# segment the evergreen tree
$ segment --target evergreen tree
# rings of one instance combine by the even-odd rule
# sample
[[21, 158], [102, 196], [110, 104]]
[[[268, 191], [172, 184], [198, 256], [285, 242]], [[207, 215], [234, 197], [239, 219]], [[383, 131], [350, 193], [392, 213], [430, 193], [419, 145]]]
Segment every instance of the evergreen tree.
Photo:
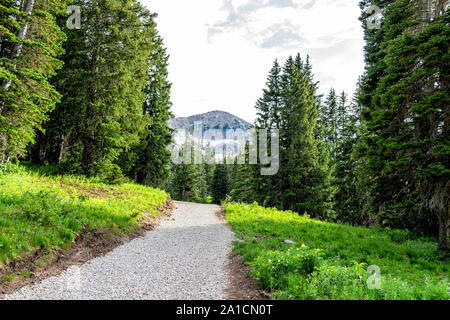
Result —
[[187, 140], [180, 152], [180, 159], [185, 159], [178, 164], [173, 164], [173, 177], [171, 189], [173, 190], [172, 197], [177, 200], [191, 202], [197, 202], [201, 201], [200, 189], [199, 184], [200, 178], [197, 165], [194, 162], [194, 157], [190, 141]]
[[316, 84], [311, 81], [312, 77], [310, 67], [307, 68], [298, 54], [295, 59], [289, 58], [284, 69], [284, 98], [285, 102], [284, 113], [284, 133], [287, 144], [284, 150], [285, 154], [285, 180], [287, 184], [285, 191], [284, 207], [301, 213], [308, 213], [317, 217], [327, 218], [331, 213], [330, 184], [326, 181], [329, 176], [329, 170], [326, 159], [321, 158], [321, 154], [315, 134], [318, 116], [318, 109], [316, 95]]
[[257, 117], [255, 127], [259, 129], [266, 129], [268, 130], [273, 128], [280, 129], [280, 117], [281, 109], [283, 104], [281, 84], [281, 67], [276, 59], [269, 73], [266, 84], [267, 89], [263, 89], [263, 94], [262, 98], [258, 99], [256, 103]]
[[[430, 12], [425, 1], [414, 1], [400, 0], [392, 3], [385, 9], [385, 20], [381, 30], [382, 39], [379, 52], [383, 51], [385, 55], [369, 61], [362, 88], [363, 116], [365, 131], [357, 152], [363, 164], [359, 171], [365, 182], [363, 186], [370, 196], [367, 206], [369, 213], [381, 223], [424, 231], [428, 220], [438, 226], [439, 248], [448, 251], [450, 230], [448, 196], [449, 167], [448, 146], [449, 136], [448, 117], [449, 23], [449, 13], [443, 10], [443, 3], [439, 4], [437, 11]], [[383, 70], [377, 78], [369, 71], [383, 64]], [[372, 57], [371, 52], [366, 52], [366, 58]]]
[[281, 209], [289, 209], [294, 210], [302, 214], [307, 212], [318, 217], [329, 218], [333, 215], [332, 206], [332, 199], [333, 189], [331, 183], [331, 170], [329, 153], [319, 139], [318, 134], [319, 130], [317, 126], [320, 96], [316, 93], [317, 87], [308, 57], [304, 63], [299, 54], [294, 58], [290, 56], [281, 70], [276, 60], [269, 74], [266, 87], [263, 91], [263, 96], [258, 100], [256, 105], [258, 116], [255, 122], [255, 129], [278, 129], [280, 134], [280, 169], [277, 175], [271, 176], [260, 176], [261, 165], [239, 165], [236, 174], [239, 178], [233, 185], [232, 196], [234, 200], [248, 202], [256, 201], [266, 206], [274, 206]]
[[[135, 0], [76, 0], [73, 4], [82, 6], [81, 30], [67, 30], [68, 40], [65, 44], [66, 53], [63, 57], [65, 65], [56, 78], [57, 88], [65, 97], [57, 106], [47, 126], [49, 130], [37, 148], [37, 154], [48, 155], [50, 160], [67, 163], [73, 171], [82, 172], [89, 175], [102, 174], [106, 177], [120, 175], [122, 170], [118, 165], [120, 155], [128, 152], [138, 144], [146, 128], [146, 118], [141, 110], [147, 96], [143, 89], [148, 85], [148, 65], [156, 35], [154, 16]], [[57, 156], [51, 156], [51, 152], [57, 152]]]
[[139, 145], [133, 150], [136, 154], [137, 160], [129, 174], [133, 178], [138, 182], [156, 187], [161, 187], [168, 178], [171, 155], [167, 147], [172, 141], [173, 130], [168, 125], [168, 121], [172, 116], [170, 109], [171, 105], [170, 98], [170, 93], [171, 85], [168, 80], [168, 56], [162, 42], [161, 37], [157, 36], [153, 42], [153, 51], [148, 63], [148, 77], [147, 84], [144, 90], [146, 97], [143, 107], [144, 116], [147, 122], [147, 126], [142, 137]]
[[197, 165], [198, 177], [199, 198], [200, 202], [207, 203], [209, 199], [209, 188], [207, 183], [206, 168], [207, 165], [204, 163]]
[[237, 164], [237, 158], [233, 170], [233, 181], [232, 185], [231, 196], [234, 201], [245, 203], [252, 203], [261, 199], [258, 196], [255, 191], [255, 186], [257, 185], [257, 181], [259, 177], [257, 170], [259, 170], [259, 167], [254, 165], [249, 164], [249, 143], [247, 142], [244, 149], [240, 152], [245, 152], [245, 156], [246, 160], [244, 164]]
[[336, 126], [337, 138], [336, 143], [343, 138], [344, 132], [347, 125], [349, 115], [349, 111], [350, 111], [347, 105], [348, 101], [347, 94], [343, 91], [339, 97], [338, 107], [336, 117]]
[[0, 163], [2, 164], [12, 158], [24, 156], [26, 146], [30, 143], [34, 142], [36, 129], [41, 130], [42, 122], [47, 119], [47, 115], [54, 107], [61, 97], [50, 82], [50, 78], [54, 75], [56, 70], [62, 67], [62, 62], [56, 58], [63, 53], [62, 43], [66, 38], [64, 34], [56, 24], [56, 16], [63, 14], [66, 6], [66, 0], [3, 0], [0, 5]]
[[214, 203], [219, 204], [224, 200], [225, 200], [230, 191], [229, 186], [229, 177], [227, 168], [227, 164], [217, 164], [215, 167], [214, 174], [212, 182], [212, 195]]
[[214, 158], [215, 160], [215, 154], [211, 148], [210, 144], [206, 145], [206, 149], [204, 157], [204, 165], [205, 169], [204, 169], [207, 188], [207, 193], [209, 198], [212, 194], [212, 182], [215, 169], [215, 163]]
[[[256, 101], [257, 117], [254, 128], [258, 130], [266, 130], [268, 134], [267, 144], [270, 145], [270, 133], [272, 129], [280, 129], [281, 123], [281, 114], [283, 106], [282, 79], [282, 70], [277, 60], [275, 60], [267, 78], [266, 87], [263, 91], [262, 97]], [[254, 176], [246, 182], [253, 184], [245, 187], [246, 190], [244, 198], [248, 199], [252, 198], [265, 206], [275, 206], [281, 204], [281, 185], [277, 177], [271, 176], [261, 176], [260, 171], [263, 165], [254, 167], [247, 167], [248, 171], [245, 176], [251, 174]], [[251, 192], [260, 196], [250, 197]]]
[[359, 107], [356, 100], [353, 105], [348, 105], [346, 95], [343, 91], [339, 99], [338, 116], [338, 139], [335, 148], [336, 157], [334, 161], [333, 183], [336, 190], [334, 197], [334, 208], [336, 215], [336, 220], [339, 222], [349, 223], [359, 225], [363, 223], [363, 217], [361, 210], [363, 205], [361, 195], [357, 189], [357, 178], [356, 173], [357, 163], [353, 156], [353, 147], [358, 143], [360, 138], [358, 134], [358, 122], [360, 118], [359, 111]]
[[325, 141], [329, 142], [331, 147], [330, 151], [334, 157], [334, 153], [333, 146], [335, 146], [338, 138], [338, 98], [334, 89], [331, 89], [327, 97], [324, 105], [325, 109], [321, 116], [321, 120], [323, 124], [325, 131]]

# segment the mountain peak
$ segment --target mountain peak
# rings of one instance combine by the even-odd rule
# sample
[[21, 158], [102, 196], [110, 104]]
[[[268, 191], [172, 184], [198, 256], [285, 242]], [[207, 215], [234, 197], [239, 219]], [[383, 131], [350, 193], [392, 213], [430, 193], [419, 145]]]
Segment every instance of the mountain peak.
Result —
[[202, 122], [204, 130], [211, 129], [222, 129], [226, 128], [248, 130], [252, 125], [248, 122], [230, 113], [223, 111], [218, 110], [214, 110], [206, 113], [194, 115], [193, 116], [176, 118], [169, 120], [169, 126], [174, 129], [179, 130], [185, 129], [192, 130], [195, 122]]

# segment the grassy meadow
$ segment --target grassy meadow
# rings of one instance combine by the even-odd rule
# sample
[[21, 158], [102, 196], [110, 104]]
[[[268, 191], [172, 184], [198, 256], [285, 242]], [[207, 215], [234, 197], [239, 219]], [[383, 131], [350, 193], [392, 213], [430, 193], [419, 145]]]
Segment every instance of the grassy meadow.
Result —
[[[323, 222], [292, 212], [260, 207], [256, 203], [251, 205], [239, 204], [227, 204], [225, 208], [227, 220], [231, 225], [239, 240], [235, 242], [234, 252], [242, 255], [245, 262], [252, 267], [251, 273], [258, 281], [262, 290], [271, 294], [274, 299], [302, 299], [320, 300], [324, 299], [403, 300], [450, 300], [449, 281], [450, 260], [438, 251], [436, 239], [418, 237], [405, 230], [397, 230], [359, 227]], [[380, 272], [380, 277], [375, 273]]]
[[50, 249], [69, 248], [81, 231], [97, 229], [109, 230], [119, 233], [128, 233], [140, 228], [139, 222], [141, 218], [157, 218], [161, 213], [156, 209], [170, 197], [166, 192], [132, 183], [127, 183], [119, 185], [108, 185], [97, 179], [71, 175], [55, 176], [46, 174], [44, 169], [32, 169], [21, 166], [11, 165], [0, 172], [0, 267], [27, 253], [31, 253], [40, 248]]

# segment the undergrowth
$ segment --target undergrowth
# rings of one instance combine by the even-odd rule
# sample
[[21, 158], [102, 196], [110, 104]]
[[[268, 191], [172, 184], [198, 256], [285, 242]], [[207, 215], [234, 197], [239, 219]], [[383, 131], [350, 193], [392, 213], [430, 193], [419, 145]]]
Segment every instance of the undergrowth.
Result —
[[[293, 212], [261, 207], [255, 203], [251, 205], [239, 204], [227, 204], [225, 209], [227, 213], [226, 218], [239, 238], [235, 243], [235, 252], [243, 256], [245, 262], [252, 266], [252, 274], [259, 282], [261, 289], [271, 293], [275, 299], [340, 299], [358, 300], [365, 299], [388, 300], [449, 299], [449, 259], [437, 250], [436, 239], [415, 237], [409, 231], [359, 227], [329, 223], [311, 219], [307, 215], [301, 216]], [[370, 265], [380, 270], [380, 275], [368, 272]]]

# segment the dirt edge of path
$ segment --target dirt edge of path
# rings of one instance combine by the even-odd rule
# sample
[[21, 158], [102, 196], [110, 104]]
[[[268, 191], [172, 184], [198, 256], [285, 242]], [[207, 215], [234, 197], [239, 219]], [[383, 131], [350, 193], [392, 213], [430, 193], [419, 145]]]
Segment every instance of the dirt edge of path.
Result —
[[[225, 293], [228, 300], [266, 300], [270, 298], [267, 295], [259, 289], [259, 285], [257, 281], [250, 276], [251, 267], [245, 264], [242, 256], [231, 252], [228, 257], [228, 262], [226, 267], [229, 275], [228, 284]], [[231, 226], [227, 223], [225, 218], [226, 214], [225, 210], [222, 208], [216, 212], [216, 213], [219, 218], [226, 223], [231, 230]]]
[[[158, 227], [161, 221], [169, 218], [175, 208], [174, 200], [170, 199], [158, 208], [161, 213], [159, 217], [155, 219], [148, 219], [143, 218], [140, 222], [141, 228], [125, 235], [116, 234], [110, 230], [86, 230], [82, 231], [70, 249], [60, 249], [50, 252], [44, 249], [39, 249], [34, 253], [18, 259], [9, 264], [5, 270], [0, 269], [0, 276], [7, 275], [15, 275], [14, 280], [6, 281], [0, 277], [0, 300], [2, 300], [6, 294], [10, 294], [25, 286], [34, 284], [46, 278], [59, 275], [70, 267], [83, 264], [94, 258], [103, 256], [119, 246], [124, 244], [134, 239], [145, 236], [146, 232], [151, 231]], [[28, 274], [25, 278], [22, 274], [22, 270], [27, 270]]]

